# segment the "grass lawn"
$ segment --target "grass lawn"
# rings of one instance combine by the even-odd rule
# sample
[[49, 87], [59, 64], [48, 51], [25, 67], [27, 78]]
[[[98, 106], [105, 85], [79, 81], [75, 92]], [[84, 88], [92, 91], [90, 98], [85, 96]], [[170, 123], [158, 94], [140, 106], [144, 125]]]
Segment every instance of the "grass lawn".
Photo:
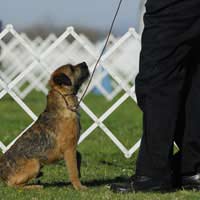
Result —
[[[21, 200], [26, 199], [35, 200], [39, 199], [44, 200], [51, 200], [70, 199], [74, 200], [78, 199], [89, 200], [96, 200], [100, 199], [107, 200], [127, 199], [138, 200], [148, 199], [149, 200], [168, 199], [179, 200], [177, 199], [200, 200], [200, 193], [191, 191], [180, 191], [168, 194], [150, 193], [140, 193], [123, 195], [110, 192], [108, 187], [110, 183], [125, 179], [129, 176], [133, 174], [135, 167], [136, 154], [130, 159], [126, 159], [116, 146], [112, 142], [100, 129], [96, 129], [78, 148], [81, 153], [83, 158], [82, 167], [82, 182], [88, 186], [88, 190], [83, 192], [78, 192], [73, 189], [69, 182], [68, 175], [63, 160], [53, 165], [45, 166], [42, 170], [45, 175], [38, 180], [33, 180], [32, 183], [37, 183], [39, 180], [45, 187], [41, 190], [28, 190], [8, 188], [2, 183], [0, 183], [0, 200]], [[119, 108], [105, 121], [105, 125], [129, 148], [139, 139], [142, 131], [141, 127], [142, 115], [140, 111], [130, 98]], [[7, 144], [15, 138], [31, 121], [31, 120], [23, 111], [9, 96], [6, 96], [0, 100], [0, 140]], [[113, 104], [118, 99], [116, 98], [111, 102], [107, 102], [103, 97], [90, 95], [91, 96], [86, 97], [85, 101], [98, 117]], [[24, 100], [27, 104], [37, 115], [44, 109], [46, 101], [45, 96], [37, 92], [33, 92]], [[91, 119], [81, 112], [81, 119], [83, 131], [89, 127], [92, 123]]]

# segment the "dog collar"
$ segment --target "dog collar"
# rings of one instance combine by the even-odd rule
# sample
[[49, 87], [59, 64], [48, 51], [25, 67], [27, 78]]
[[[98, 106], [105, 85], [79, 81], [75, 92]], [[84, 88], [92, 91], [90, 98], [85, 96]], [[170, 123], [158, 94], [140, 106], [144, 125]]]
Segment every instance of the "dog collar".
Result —
[[79, 106], [80, 105], [76, 106], [69, 106], [69, 104], [65, 98], [65, 97], [70, 96], [76, 96], [76, 94], [75, 93], [67, 94], [63, 94], [59, 91], [55, 89], [52, 90], [54, 90], [62, 96], [66, 104], [67, 109], [71, 110], [73, 112], [78, 112]]

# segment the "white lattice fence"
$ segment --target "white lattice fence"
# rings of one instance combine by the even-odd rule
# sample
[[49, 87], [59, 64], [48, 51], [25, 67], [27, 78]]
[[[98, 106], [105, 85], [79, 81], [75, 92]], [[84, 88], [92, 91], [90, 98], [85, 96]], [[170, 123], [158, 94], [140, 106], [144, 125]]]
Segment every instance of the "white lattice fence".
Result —
[[[97, 45], [92, 43], [85, 36], [77, 34], [72, 27], [67, 28], [65, 32], [57, 38], [55, 35], [51, 34], [48, 38], [44, 40], [38, 37], [33, 41], [28, 38], [25, 34], [20, 34], [16, 32], [12, 25], [7, 25], [5, 29], [0, 33], [0, 44], [2, 51], [0, 58], [0, 62], [2, 62], [2, 66], [0, 69], [0, 100], [8, 93], [18, 105], [32, 118], [33, 122], [30, 126], [33, 124], [37, 117], [31, 109], [24, 103], [23, 99], [34, 89], [42, 91], [46, 95], [47, 91], [46, 85], [50, 74], [58, 67], [63, 64], [70, 63], [87, 62], [91, 71], [93, 70], [96, 61], [99, 55], [100, 50]], [[113, 99], [119, 92], [124, 91], [124, 93], [112, 106], [99, 117], [97, 117], [91, 109], [83, 102], [81, 102], [81, 107], [89, 117], [93, 120], [93, 124], [81, 135], [79, 143], [83, 142], [98, 126], [113, 142], [124, 154], [127, 158], [131, 157], [140, 145], [140, 141], [133, 145], [132, 149], [127, 149], [114, 134], [104, 123], [107, 118], [130, 97], [134, 101], [136, 102], [134, 83], [135, 77], [138, 71], [140, 44], [140, 38], [133, 28], [130, 28], [128, 32], [120, 38], [112, 38], [111, 44], [99, 63], [98, 70], [95, 75], [94, 80], [89, 89], [90, 93], [95, 86], [108, 100]], [[112, 83], [112, 92], [107, 92], [102, 85], [102, 81], [106, 76], [109, 76]], [[5, 153], [15, 141], [19, 137], [26, 131], [27, 127], [18, 137], [7, 146], [0, 142], [0, 147]], [[12, 38], [7, 42], [3, 41], [9, 34]], [[22, 87], [26, 82], [28, 83], [26, 87]]]

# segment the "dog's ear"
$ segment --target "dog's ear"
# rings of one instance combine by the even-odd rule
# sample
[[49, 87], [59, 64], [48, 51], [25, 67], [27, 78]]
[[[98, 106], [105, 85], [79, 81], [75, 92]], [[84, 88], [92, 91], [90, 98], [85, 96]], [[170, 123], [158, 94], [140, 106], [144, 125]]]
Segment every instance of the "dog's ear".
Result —
[[56, 84], [61, 85], [71, 86], [72, 84], [72, 83], [68, 76], [67, 77], [64, 73], [60, 73], [62, 74], [56, 75], [53, 77], [53, 80]]

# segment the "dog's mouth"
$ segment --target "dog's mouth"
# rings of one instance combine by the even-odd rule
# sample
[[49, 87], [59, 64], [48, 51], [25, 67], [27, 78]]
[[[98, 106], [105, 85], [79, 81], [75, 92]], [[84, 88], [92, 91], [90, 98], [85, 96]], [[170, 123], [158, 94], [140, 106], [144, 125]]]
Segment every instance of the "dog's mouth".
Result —
[[90, 74], [88, 68], [86, 69], [82, 69], [81, 67], [81, 75], [79, 79], [78, 78], [77, 82], [74, 87], [75, 91], [75, 93], [77, 93], [83, 83], [89, 78]]
[[81, 74], [81, 78], [83, 82], [89, 77], [90, 73], [89, 74], [89, 69], [86, 63], [84, 62], [80, 64]]
[[74, 90], [76, 94], [77, 93], [83, 83], [89, 78], [90, 74], [89, 69], [86, 63], [84, 62], [79, 64], [75, 67], [79, 68], [80, 72], [80, 76], [79, 77], [76, 81], [76, 82], [74, 86]]
[[88, 68], [84, 69], [82, 69], [81, 73], [82, 75], [80, 79], [81, 79], [82, 83], [88, 79], [90, 75]]
[[89, 78], [89, 74], [86, 76], [84, 76], [79, 79], [77, 83], [77, 85], [76, 83], [74, 87], [75, 93], [77, 93], [83, 83]]

